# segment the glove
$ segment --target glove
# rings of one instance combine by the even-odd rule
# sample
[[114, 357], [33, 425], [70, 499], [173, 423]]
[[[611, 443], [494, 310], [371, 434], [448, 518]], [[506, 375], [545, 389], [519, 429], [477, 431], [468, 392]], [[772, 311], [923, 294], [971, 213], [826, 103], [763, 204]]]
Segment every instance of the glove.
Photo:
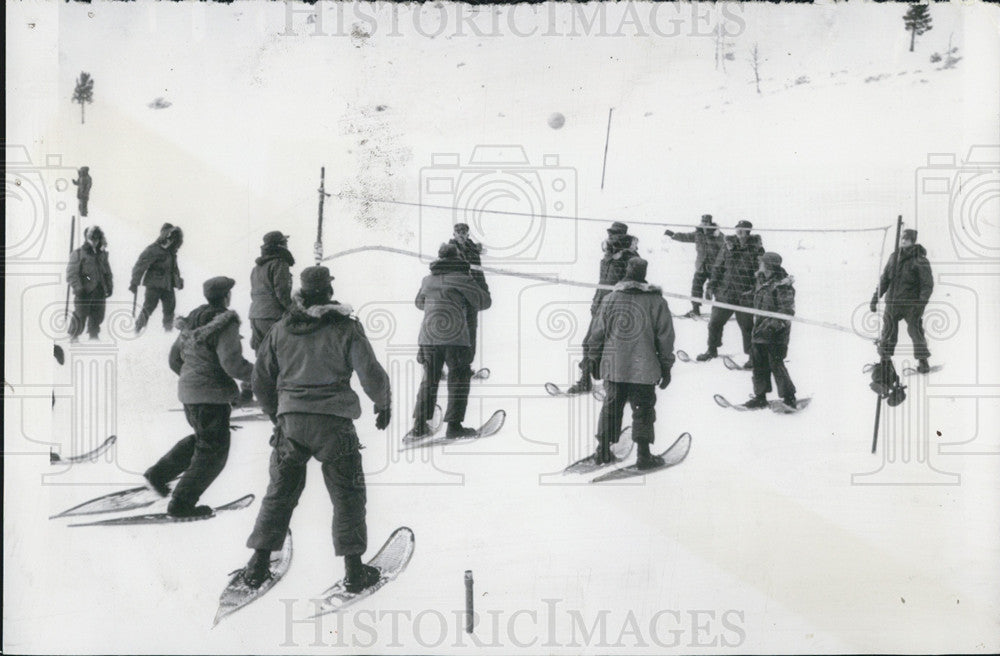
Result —
[[588, 359], [586, 362], [586, 371], [588, 371], [591, 377], [596, 380], [601, 380], [600, 369], [600, 361], [592, 359]]
[[178, 290], [183, 290], [184, 286], [184, 282], [183, 278], [179, 277], [178, 276], [177, 286], [176, 286]]
[[664, 235], [665, 235], [672, 238], [674, 236], [675, 232], [675, 231], [668, 229], [664, 231]]
[[377, 430], [385, 430], [390, 423], [391, 415], [391, 407], [388, 407], [380, 411], [377, 411], [376, 424]]
[[129, 288], [128, 288], [131, 293], [136, 294], [137, 292], [138, 286], [135, 284], [130, 284]]
[[658, 385], [659, 389], [666, 389], [669, 385], [671, 381], [671, 368], [664, 368], [661, 372], [661, 378]]
[[714, 287], [709, 286], [705, 288], [704, 296], [705, 300], [712, 301], [715, 295]]
[[878, 298], [876, 294], [875, 296], [873, 296], [870, 303], [869, 308], [872, 313], [876, 313], [877, 312], [877, 308]]

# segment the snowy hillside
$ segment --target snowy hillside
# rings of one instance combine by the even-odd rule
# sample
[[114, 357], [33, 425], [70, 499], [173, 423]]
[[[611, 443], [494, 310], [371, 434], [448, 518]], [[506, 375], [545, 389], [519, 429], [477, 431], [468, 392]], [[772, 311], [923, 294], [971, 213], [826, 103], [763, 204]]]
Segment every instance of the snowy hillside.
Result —
[[[933, 4], [934, 30], [918, 37], [911, 54], [901, 6], [838, 3], [813, 6], [653, 5], [381, 6], [321, 5], [320, 24], [282, 4], [30, 3], [7, 5], [7, 145], [23, 146], [49, 195], [45, 238], [29, 253], [37, 205], [8, 184], [5, 375], [4, 651], [12, 653], [662, 653], [997, 652], [1000, 593], [998, 365], [998, 184], [998, 13], [993, 6]], [[250, 272], [264, 231], [289, 233], [296, 273], [312, 262], [320, 166], [326, 166], [325, 254], [378, 245], [433, 255], [456, 220], [466, 220], [489, 250], [485, 266], [594, 283], [606, 227], [613, 219], [627, 222], [675, 314], [684, 313], [695, 251], [662, 235], [710, 212], [725, 230], [748, 218], [796, 280], [798, 317], [840, 326], [794, 325], [787, 366], [809, 410], [793, 416], [726, 411], [712, 403], [713, 392], [741, 403], [750, 392], [750, 374], [725, 370], [721, 362], [675, 364], [671, 387], [657, 393], [656, 451], [686, 430], [694, 436], [691, 455], [681, 466], [621, 485], [596, 486], [559, 472], [590, 449], [600, 404], [592, 398], [549, 398], [542, 385], [573, 381], [593, 291], [521, 277], [488, 275], [494, 306], [482, 315], [478, 365], [492, 369], [491, 379], [473, 386], [469, 424], [506, 408], [508, 422], [500, 434], [475, 443], [399, 455], [420, 377], [413, 358], [421, 314], [412, 303], [427, 261], [390, 252], [365, 252], [329, 259], [337, 298], [354, 306], [393, 382], [393, 424], [377, 433], [368, 400], [358, 423], [368, 484], [369, 555], [399, 525], [415, 530], [416, 555], [399, 579], [338, 620], [304, 624], [314, 598], [344, 574], [330, 543], [330, 504], [315, 464], [293, 519], [294, 557], [290, 571], [267, 596], [210, 630], [221, 589], [251, 553], [244, 546], [267, 484], [269, 423], [245, 422], [234, 433], [227, 468], [202, 498], [214, 506], [254, 492], [252, 508], [193, 524], [128, 528], [72, 528], [48, 516], [101, 494], [141, 483], [140, 474], [188, 430], [165, 359], [174, 334], [163, 334], [158, 309], [141, 338], [130, 334], [130, 266], [166, 220], [184, 227], [178, 315], [201, 304], [201, 282], [215, 274], [235, 277], [233, 307], [246, 318]], [[875, 401], [861, 366], [873, 360], [876, 320], [865, 311], [894, 235], [889, 227], [900, 213], [928, 250], [936, 285], [926, 321], [937, 374], [907, 379], [909, 400], [884, 414], [880, 451], [869, 454]], [[65, 291], [62, 273], [75, 199], [65, 179], [85, 164], [95, 178], [89, 218], [107, 232], [116, 287], [100, 345], [70, 346], [57, 326]], [[475, 147], [521, 146], [529, 161], [496, 163], [508, 180], [471, 183]], [[67, 468], [49, 466], [47, 451], [76, 454], [101, 432], [120, 438], [108, 458]], [[693, 356], [706, 348], [706, 322], [676, 319], [677, 347]], [[463, 571], [473, 570], [480, 625], [473, 637], [463, 632]], [[97, 81], [85, 124], [69, 98], [80, 70]], [[729, 323], [721, 351], [743, 362], [738, 328]], [[925, 179], [959, 180], [943, 200], [928, 194]], [[929, 60], [950, 42], [961, 58], [952, 69]], [[748, 59], [755, 43], [762, 57], [759, 95]], [[954, 154], [953, 164], [928, 171], [928, 155]], [[52, 363], [53, 337], [68, 352], [65, 366]], [[724, 45], [709, 34], [720, 21], [733, 31]], [[913, 364], [905, 330], [895, 361]], [[452, 179], [453, 189], [432, 194], [431, 177]], [[554, 111], [567, 119], [561, 130], [546, 124]], [[430, 205], [472, 207], [459, 215]]]

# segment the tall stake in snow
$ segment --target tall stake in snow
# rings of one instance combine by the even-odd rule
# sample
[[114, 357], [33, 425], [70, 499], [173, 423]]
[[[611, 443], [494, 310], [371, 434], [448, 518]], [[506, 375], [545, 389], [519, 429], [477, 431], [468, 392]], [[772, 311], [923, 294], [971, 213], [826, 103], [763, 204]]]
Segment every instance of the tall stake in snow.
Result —
[[[75, 214], [71, 218], [71, 224], [70, 247], [69, 251], [71, 257], [73, 252], [75, 239]], [[67, 282], [66, 300], [64, 310], [64, 322], [68, 315], [68, 308], [70, 297], [70, 284]]]
[[609, 144], [611, 121], [613, 108], [609, 108], [609, 116], [606, 137], [606, 142], [604, 152], [604, 158], [602, 168], [602, 173], [601, 188], [603, 191], [605, 178], [606, 168], [606, 164]]
[[324, 199], [331, 195], [325, 192], [325, 167], [321, 167], [321, 183], [318, 191], [319, 195], [318, 223], [317, 230], [317, 237], [314, 246], [314, 252], [316, 263], [318, 266], [323, 258], [323, 247], [322, 236], [324, 216]]
[[[899, 261], [899, 250], [902, 222], [902, 215], [899, 215], [897, 219], [893, 266], [892, 278], [889, 283], [889, 287], [886, 291], [887, 297], [889, 292], [894, 284], [898, 273]], [[876, 452], [879, 429], [880, 425], [881, 403], [882, 399], [881, 395], [876, 395], [876, 411], [873, 434], [872, 453]]]

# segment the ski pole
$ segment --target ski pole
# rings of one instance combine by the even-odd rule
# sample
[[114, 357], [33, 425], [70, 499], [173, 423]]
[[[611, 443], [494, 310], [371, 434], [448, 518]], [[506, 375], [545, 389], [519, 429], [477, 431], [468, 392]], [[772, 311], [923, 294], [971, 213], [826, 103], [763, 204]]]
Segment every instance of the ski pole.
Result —
[[[75, 235], [75, 215], [73, 215], [71, 219], [71, 224], [70, 247], [69, 251], [71, 257], [74, 249]], [[66, 321], [68, 314], [68, 307], [69, 303], [71, 286], [69, 282], [67, 282], [66, 299], [64, 309], [64, 321]]]
[[133, 320], [135, 317], [136, 305], [137, 299], [137, 291], [133, 293], [132, 315]]
[[[889, 282], [886, 293], [887, 296], [894, 285], [896, 276], [898, 272], [899, 258], [899, 249], [902, 221], [902, 215], [899, 215], [897, 219], [895, 243], [892, 278]], [[873, 437], [871, 453], [876, 453], [879, 429], [880, 425], [881, 403], [882, 399], [881, 395], [877, 395], [876, 402], [876, 412], [873, 433]], [[880, 291], [877, 287], [877, 292]]]

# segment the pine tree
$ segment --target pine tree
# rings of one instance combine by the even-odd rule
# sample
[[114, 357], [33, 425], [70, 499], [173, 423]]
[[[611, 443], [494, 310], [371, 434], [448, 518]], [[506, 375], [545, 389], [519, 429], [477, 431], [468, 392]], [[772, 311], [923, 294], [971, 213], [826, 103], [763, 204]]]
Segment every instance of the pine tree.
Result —
[[85, 103], [93, 103], [93, 90], [94, 82], [89, 73], [81, 72], [76, 84], [72, 100], [81, 105], [81, 124], [84, 124], [84, 107]]
[[910, 52], [914, 51], [915, 36], [923, 34], [932, 29], [930, 12], [928, 5], [913, 5], [906, 13], [903, 18], [905, 27], [911, 34]]

